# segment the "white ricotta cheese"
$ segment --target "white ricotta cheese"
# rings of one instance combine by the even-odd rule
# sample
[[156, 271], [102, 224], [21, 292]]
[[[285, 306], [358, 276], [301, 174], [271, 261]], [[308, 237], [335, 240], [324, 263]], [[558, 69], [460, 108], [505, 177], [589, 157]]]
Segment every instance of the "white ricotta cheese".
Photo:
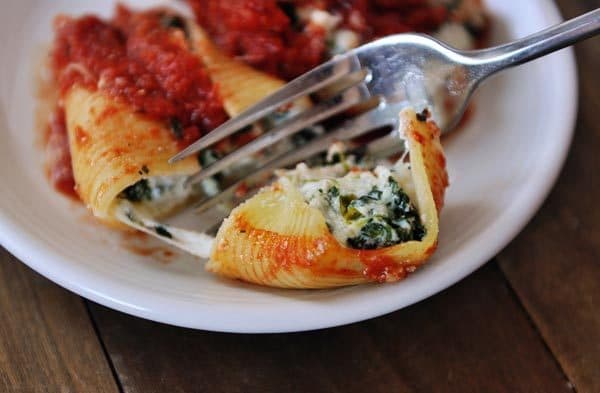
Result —
[[408, 165], [401, 162], [390, 168], [381, 165], [372, 170], [359, 170], [353, 165], [343, 162], [333, 165], [310, 168], [304, 164], [299, 164], [295, 169], [287, 171], [279, 171], [280, 180], [289, 182], [300, 191], [308, 205], [322, 212], [333, 235], [343, 244], [350, 245], [354, 240], [364, 236], [364, 229], [368, 224], [381, 230], [386, 239], [380, 240], [386, 244], [394, 244], [401, 241], [399, 233], [413, 231], [414, 221], [400, 219], [397, 213], [399, 189], [411, 200], [416, 200], [412, 179]]

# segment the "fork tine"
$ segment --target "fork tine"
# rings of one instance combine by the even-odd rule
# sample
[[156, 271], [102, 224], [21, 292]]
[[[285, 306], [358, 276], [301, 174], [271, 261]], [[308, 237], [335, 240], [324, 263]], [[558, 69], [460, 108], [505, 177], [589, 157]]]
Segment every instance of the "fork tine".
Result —
[[355, 56], [347, 54], [338, 56], [290, 82], [274, 93], [247, 109], [239, 115], [229, 120], [169, 159], [169, 163], [173, 163], [189, 156], [225, 138], [258, 120], [279, 107], [323, 88], [339, 80], [349, 73], [360, 69], [360, 65]]
[[[193, 209], [200, 213], [212, 208], [228, 200], [234, 200], [235, 205], [254, 194], [258, 188], [236, 200], [235, 194], [241, 185], [251, 183], [259, 183], [272, 175], [274, 169], [281, 168], [303, 160], [316, 154], [326, 151], [333, 142], [347, 140], [354, 138], [375, 129], [387, 126], [394, 126], [394, 122], [376, 115], [381, 111], [378, 107], [373, 109], [344, 122], [342, 125], [327, 133], [290, 152], [284, 152], [265, 164], [250, 175], [233, 183], [219, 194], [206, 198], [195, 205]], [[384, 142], [379, 142], [376, 150], [371, 149], [371, 153], [377, 154], [377, 150], [383, 147], [390, 151], [401, 147], [393, 147], [393, 142], [398, 140], [396, 136], [392, 137], [388, 136], [381, 138]]]
[[187, 180], [186, 184], [193, 184], [209, 177], [221, 171], [242, 158], [257, 152], [307, 127], [344, 111], [368, 99], [368, 90], [357, 88], [351, 88], [342, 93], [342, 95], [318, 104], [310, 109], [299, 114], [250, 142], [244, 145], [227, 155], [207, 166]]

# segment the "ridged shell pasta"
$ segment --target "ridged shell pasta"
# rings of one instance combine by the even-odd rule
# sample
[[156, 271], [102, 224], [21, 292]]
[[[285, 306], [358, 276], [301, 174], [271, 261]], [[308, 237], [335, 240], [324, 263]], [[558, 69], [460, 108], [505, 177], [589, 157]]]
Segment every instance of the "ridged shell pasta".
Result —
[[283, 86], [285, 82], [279, 79], [258, 71], [243, 63], [231, 58], [219, 51], [206, 34], [197, 24], [189, 21], [188, 26], [190, 31], [192, 50], [202, 59], [212, 81], [217, 84], [225, 109], [230, 116], [236, 116], [250, 106]]
[[[285, 85], [285, 81], [255, 69], [222, 53], [208, 37], [206, 33], [196, 24], [190, 21], [188, 25], [192, 44], [192, 49], [202, 60], [213, 83], [217, 84], [226, 112], [232, 117], [236, 116], [252, 105], [274, 92]], [[309, 106], [310, 102], [306, 98], [298, 101], [295, 105]]]
[[167, 163], [168, 158], [180, 150], [166, 125], [149, 119], [132, 111], [129, 106], [109, 98], [100, 92], [94, 92], [74, 85], [65, 97], [65, 112], [74, 177], [76, 181], [76, 190], [83, 202], [90, 208], [94, 215], [108, 224], [121, 225], [113, 216], [111, 210], [119, 194], [126, 188], [143, 178], [152, 176], [183, 175], [195, 173], [200, 169], [197, 160], [192, 157], [172, 165]]
[[[99, 219], [110, 225], [123, 226], [115, 217], [113, 209], [118, 195], [126, 188], [145, 178], [156, 176], [189, 175], [199, 171], [200, 167], [195, 156], [173, 164], [168, 164], [167, 160], [181, 150], [167, 125], [135, 113], [128, 105], [111, 98], [99, 91], [93, 91], [74, 85], [66, 95], [64, 100], [66, 119], [72, 163], [77, 192], [83, 201]], [[284, 82], [243, 64], [220, 53], [196, 24], [188, 20], [193, 43], [193, 53], [203, 61], [213, 82], [217, 84], [225, 108], [230, 116], [235, 116], [252, 104], [281, 87]]]
[[418, 120], [414, 111], [407, 109], [400, 113], [401, 130], [404, 134], [409, 148], [411, 173], [416, 193], [415, 203], [427, 233], [421, 241], [410, 241], [393, 246], [374, 250], [358, 250], [345, 247], [330, 232], [322, 213], [305, 202], [301, 193], [288, 183], [280, 181], [264, 189], [254, 197], [234, 209], [219, 229], [207, 267], [209, 271], [228, 277], [268, 286], [291, 288], [323, 288], [356, 284], [374, 281], [387, 282], [400, 280], [413, 271], [432, 255], [437, 245], [438, 233], [438, 214], [443, 204], [444, 195], [448, 182], [443, 151], [439, 140], [440, 132], [433, 122]]

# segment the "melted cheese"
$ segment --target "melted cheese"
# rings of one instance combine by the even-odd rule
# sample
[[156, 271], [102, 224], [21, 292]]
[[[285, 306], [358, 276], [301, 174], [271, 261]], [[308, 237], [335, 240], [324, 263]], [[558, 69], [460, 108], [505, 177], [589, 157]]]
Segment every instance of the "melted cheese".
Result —
[[126, 200], [124, 200], [117, 204], [114, 210], [114, 214], [115, 218], [127, 225], [155, 237], [171, 245], [186, 251], [196, 256], [203, 258], [208, 258], [213, 244], [214, 238], [204, 233], [177, 228], [158, 222], [145, 210], [137, 206]]
[[[349, 239], [358, 236], [362, 228], [371, 220], [376, 220], [382, 217], [389, 218], [391, 213], [390, 206], [394, 196], [390, 182], [391, 177], [412, 200], [416, 200], [414, 185], [411, 178], [409, 166], [401, 160], [391, 168], [380, 165], [373, 170], [355, 170], [354, 159], [350, 157], [350, 162], [346, 161], [333, 165], [310, 168], [304, 163], [300, 164], [293, 170], [279, 172], [280, 177], [279, 182], [290, 185], [298, 189], [310, 207], [318, 209], [324, 216], [332, 233], [340, 243], [347, 244]], [[355, 199], [368, 194], [375, 189], [382, 192], [378, 199], [369, 199], [367, 203], [353, 204], [354, 208], [361, 218], [348, 219], [344, 214], [346, 206], [341, 206], [341, 198], [332, 196], [332, 190], [339, 196], [353, 195]], [[396, 231], [391, 231], [391, 242], [399, 242]]]

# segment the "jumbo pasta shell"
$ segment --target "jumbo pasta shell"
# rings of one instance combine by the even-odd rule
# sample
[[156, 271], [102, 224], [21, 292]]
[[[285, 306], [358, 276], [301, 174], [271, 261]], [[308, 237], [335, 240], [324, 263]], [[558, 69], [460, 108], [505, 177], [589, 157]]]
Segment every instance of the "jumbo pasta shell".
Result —
[[415, 203], [427, 233], [421, 241], [410, 241], [393, 246], [374, 250], [358, 250], [344, 247], [331, 233], [321, 212], [307, 204], [298, 190], [283, 179], [264, 189], [255, 196], [236, 208], [224, 222], [217, 235], [207, 267], [209, 271], [225, 276], [268, 286], [291, 288], [322, 288], [349, 285], [374, 281], [387, 282], [400, 280], [413, 271], [432, 255], [437, 245], [438, 233], [438, 214], [443, 204], [444, 193], [448, 182], [443, 151], [439, 140], [440, 132], [433, 122], [418, 120], [414, 111], [405, 109], [400, 115], [401, 130], [404, 134], [410, 150], [411, 173], [416, 193]]
[[[190, 21], [188, 25], [192, 44], [192, 49], [203, 62], [211, 79], [218, 87], [220, 96], [226, 111], [231, 117], [235, 117], [246, 109], [285, 85], [285, 81], [255, 69], [238, 60], [232, 58], [221, 52], [210, 39], [206, 33], [196, 24]], [[296, 105], [304, 107], [311, 106], [307, 98], [296, 101]]]
[[76, 86], [69, 91], [64, 100], [67, 128], [74, 175], [76, 182], [76, 190], [82, 200], [91, 210], [96, 217], [108, 224], [123, 226], [113, 216], [112, 209], [119, 195], [124, 189], [142, 179], [151, 176], [184, 175], [196, 173], [200, 168], [196, 159], [192, 156], [173, 165], [167, 163], [167, 159], [179, 151], [179, 147], [165, 124], [148, 118], [135, 112], [127, 105], [108, 97], [100, 92]]

